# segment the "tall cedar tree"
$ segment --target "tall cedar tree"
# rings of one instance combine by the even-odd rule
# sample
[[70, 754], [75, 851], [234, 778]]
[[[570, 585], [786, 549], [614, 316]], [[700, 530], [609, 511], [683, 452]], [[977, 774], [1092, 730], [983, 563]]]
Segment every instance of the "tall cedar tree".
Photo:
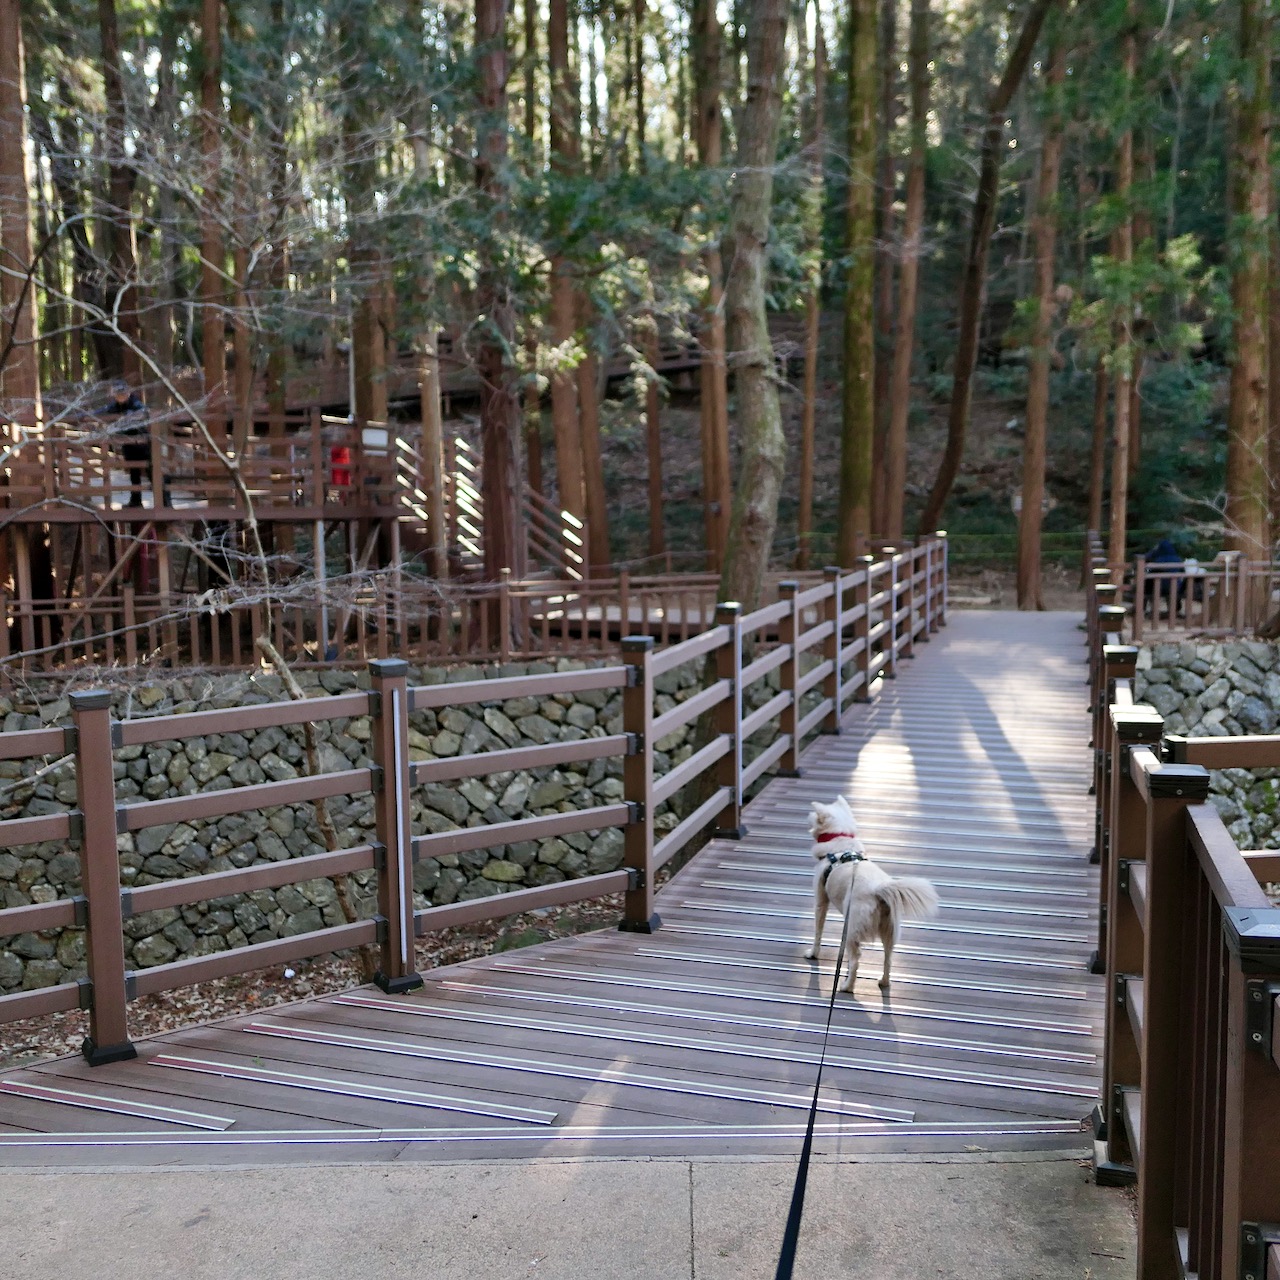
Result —
[[1063, 144], [1063, 125], [1059, 99], [1066, 72], [1066, 49], [1059, 34], [1049, 54], [1045, 76], [1045, 92], [1049, 100], [1043, 138], [1031, 231], [1035, 256], [1035, 310], [1030, 355], [1023, 462], [1021, 509], [1019, 516], [1017, 577], [1017, 600], [1019, 609], [1044, 609], [1041, 574], [1041, 534], [1045, 485], [1047, 427], [1054, 299], [1054, 269], [1057, 235], [1057, 196]]
[[936, 529], [961, 464], [970, 414], [989, 247], [994, 228], [1000, 167], [1004, 151], [1004, 130], [1009, 104], [1023, 79], [1044, 20], [1057, 0], [1034, 0], [1000, 82], [989, 101], [967, 257], [961, 287], [959, 332], [953, 366], [953, 382], [948, 412], [948, 432], [944, 455], [918, 525], [922, 532]]
[[903, 537], [909, 412], [925, 196], [925, 174], [929, 96], [929, 0], [912, 0], [909, 45], [910, 121], [911, 139], [908, 163], [901, 267], [898, 294], [899, 301], [890, 390], [890, 413], [885, 454], [885, 484], [886, 488], [884, 534], [892, 542]]
[[[700, 374], [700, 416], [702, 451], [704, 519], [709, 560], [714, 568], [722, 567], [731, 500], [730, 495], [726, 351], [723, 267], [718, 239], [713, 235], [702, 257], [709, 285], [698, 322], [702, 351]], [[696, 91], [696, 144], [699, 161], [708, 170], [716, 170], [722, 162], [722, 109], [720, 89], [722, 74], [722, 34], [714, 0], [693, 0], [691, 23], [691, 45]]]
[[734, 249], [726, 296], [729, 340], [734, 356], [741, 463], [720, 587], [720, 599], [738, 601], [747, 612], [758, 606], [777, 524], [778, 503], [785, 468], [786, 450], [766, 308], [768, 261], [767, 248], [772, 215], [773, 175], [777, 157], [789, 0], [751, 0], [747, 18], [747, 83], [730, 212], [730, 234]]
[[1234, 139], [1231, 166], [1231, 205], [1235, 227], [1232, 282], [1233, 336], [1228, 414], [1227, 497], [1227, 543], [1251, 560], [1269, 559], [1269, 504], [1267, 466], [1268, 371], [1268, 215], [1270, 186], [1269, 137], [1271, 21], [1265, 0], [1241, 0], [1239, 11], [1238, 73], [1235, 86]]
[[[569, 180], [579, 169], [580, 93], [569, 62], [568, 0], [549, 0], [548, 65], [551, 86], [550, 133], [552, 173], [563, 182]], [[555, 445], [560, 508], [583, 521], [587, 516], [581, 428], [576, 377], [571, 369], [559, 367], [552, 370], [550, 391], [552, 423]], [[562, 250], [551, 255], [550, 310], [552, 342], [562, 349], [572, 342], [577, 329], [576, 298], [577, 292], [571, 264]], [[563, 235], [566, 229], [559, 218], [552, 231]]]
[[848, 264], [846, 276], [844, 324], [844, 373], [840, 486], [840, 513], [837, 546], [838, 563], [847, 568], [865, 551], [871, 531], [873, 470], [875, 329], [874, 324], [876, 172], [876, 0], [849, 0], [848, 151], [849, 182], [846, 215]]
[[221, 176], [222, 92], [221, 86], [222, 44], [221, 26], [222, 0], [202, 0], [201, 131], [202, 158], [201, 229], [201, 285], [202, 357], [206, 395], [216, 401], [223, 396], [225, 380], [224, 270], [225, 262], [219, 208], [219, 187]]
[[[1113, 416], [1113, 441], [1111, 461], [1111, 501], [1108, 558], [1116, 566], [1125, 562], [1126, 553], [1129, 473], [1129, 427], [1131, 410], [1133, 309], [1131, 298], [1126, 296], [1120, 299], [1114, 324], [1112, 364]], [[1128, 291], [1133, 262], [1133, 148], [1132, 101], [1137, 62], [1136, 7], [1134, 0], [1126, 4], [1126, 29], [1122, 43], [1122, 58], [1124, 91], [1122, 105], [1124, 125], [1117, 151], [1115, 193], [1122, 217], [1113, 235], [1113, 256]]]
[[525, 542], [520, 521], [522, 488], [519, 449], [520, 414], [513, 373], [508, 358], [515, 341], [514, 303], [506, 265], [497, 249], [510, 201], [508, 166], [507, 107], [508, 56], [505, 41], [507, 0], [475, 0], [476, 116], [475, 185], [493, 247], [482, 255], [476, 293], [479, 333], [477, 364], [480, 381], [480, 419], [482, 455], [483, 557], [485, 577], [495, 582], [505, 569], [518, 578], [525, 572]]
[[40, 415], [40, 375], [35, 323], [37, 295], [34, 279], [29, 284], [25, 274], [32, 266], [26, 142], [24, 57], [19, 0], [0, 0], [0, 249], [3, 253], [3, 275], [0, 279], [0, 300], [3, 306], [3, 319], [0, 323], [0, 388], [7, 403], [6, 413], [20, 421], [36, 422]]
[[[814, 0], [813, 88], [808, 116], [809, 188], [805, 231], [807, 248], [812, 257], [805, 294], [805, 331], [796, 566], [800, 571], [809, 568], [813, 527], [814, 458], [822, 283], [822, 229], [825, 195], [825, 105], [827, 58], [820, 0]], [[803, 6], [798, 17], [802, 36], [805, 28]]]

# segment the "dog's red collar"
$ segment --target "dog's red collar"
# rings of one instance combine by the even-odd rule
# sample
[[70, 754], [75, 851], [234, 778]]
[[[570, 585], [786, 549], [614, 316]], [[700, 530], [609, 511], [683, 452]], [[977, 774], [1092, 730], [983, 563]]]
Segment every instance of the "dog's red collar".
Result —
[[857, 839], [856, 833], [829, 832], [816, 836], [816, 843], [824, 843], [840, 839]]

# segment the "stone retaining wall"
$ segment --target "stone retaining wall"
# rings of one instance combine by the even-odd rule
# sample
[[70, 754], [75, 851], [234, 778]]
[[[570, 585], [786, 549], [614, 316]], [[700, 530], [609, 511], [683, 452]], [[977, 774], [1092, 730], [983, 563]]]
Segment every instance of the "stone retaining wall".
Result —
[[[345, 917], [333, 882], [317, 880], [140, 914], [124, 922], [128, 966], [141, 968], [340, 924]], [[134, 886], [324, 852], [313, 806], [308, 803], [154, 828], [118, 837], [122, 884]], [[306, 773], [301, 726], [126, 747], [115, 751], [116, 801], [154, 800], [290, 778]], [[526, 745], [574, 741], [622, 732], [620, 690], [526, 697], [412, 713], [409, 740], [411, 759], [426, 760]], [[622, 797], [621, 757], [572, 766], [504, 773], [448, 784], [417, 787], [413, 792], [412, 830], [421, 834], [615, 803]], [[610, 871], [623, 862], [623, 834], [616, 828], [424, 859], [415, 871], [415, 906], [439, 905]], [[193, 677], [119, 688], [112, 705], [118, 719], [279, 701], [283, 691], [278, 676]], [[13, 907], [80, 893], [80, 866], [75, 844], [49, 842], [0, 851], [0, 906]], [[69, 929], [0, 939], [0, 992], [70, 981], [84, 974], [84, 931]], [[0, 760], [0, 819], [64, 812], [77, 805], [73, 764]], [[369, 765], [370, 719], [361, 717], [316, 723], [321, 769], [330, 772]], [[10, 732], [68, 722], [67, 688], [43, 687], [0, 697], [0, 727]], [[429, 684], [577, 669], [593, 664], [569, 661], [410, 671], [410, 684]], [[362, 844], [374, 835], [373, 800], [366, 794], [327, 802], [342, 848]], [[696, 661], [656, 679], [658, 714], [699, 691], [702, 664]], [[308, 691], [336, 694], [368, 686], [367, 674], [332, 670], [299, 676]], [[692, 725], [655, 744], [655, 772], [662, 774], [691, 754]], [[348, 878], [349, 891], [358, 914], [373, 914], [375, 891], [372, 871]], [[758, 706], [777, 690], [777, 675], [757, 685], [749, 702]], [[659, 833], [676, 826], [677, 814], [664, 804], [654, 818]], [[773, 739], [774, 730], [766, 727], [749, 746], [748, 758]]]
[[[1161, 712], [1167, 733], [1188, 736], [1228, 736], [1275, 733], [1280, 722], [1280, 646], [1258, 641], [1160, 643], [1139, 649], [1134, 697]], [[1211, 773], [1211, 800], [1219, 810], [1232, 837], [1241, 848], [1280, 848], [1280, 769], [1228, 769]]]

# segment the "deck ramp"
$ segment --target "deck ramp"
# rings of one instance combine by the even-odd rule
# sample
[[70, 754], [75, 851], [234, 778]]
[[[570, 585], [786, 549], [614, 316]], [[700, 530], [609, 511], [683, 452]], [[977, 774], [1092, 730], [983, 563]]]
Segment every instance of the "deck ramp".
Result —
[[795, 1150], [809, 1103], [840, 928], [833, 912], [820, 965], [802, 958], [811, 918], [808, 804], [849, 794], [869, 852], [892, 873], [928, 875], [944, 903], [937, 920], [905, 927], [889, 995], [878, 990], [880, 951], [868, 947], [855, 995], [838, 997], [819, 1112], [818, 1150], [840, 1154], [1078, 1149], [1098, 1089], [1103, 990], [1085, 969], [1096, 934], [1096, 872], [1086, 861], [1092, 836], [1082, 635], [1073, 614], [958, 613], [869, 703], [851, 709], [841, 735], [822, 738], [805, 754], [803, 777], [772, 780], [747, 810], [744, 838], [712, 841], [658, 896], [664, 927], [651, 937], [605, 931], [433, 971], [421, 993], [391, 998], [369, 988], [139, 1041], [139, 1060], [91, 1069], [76, 1057], [0, 1075], [0, 1165], [192, 1164], [579, 1155], [774, 1155]]

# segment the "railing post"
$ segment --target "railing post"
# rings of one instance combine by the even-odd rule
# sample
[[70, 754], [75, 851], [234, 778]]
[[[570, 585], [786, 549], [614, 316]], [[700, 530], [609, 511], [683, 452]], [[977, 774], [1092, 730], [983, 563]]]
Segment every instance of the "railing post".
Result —
[[903, 658], [914, 658], [916, 608], [916, 596], [915, 581], [917, 569], [918, 548], [914, 544], [904, 553], [907, 572], [905, 603], [907, 613], [905, 642], [903, 648]]
[[741, 819], [743, 800], [741, 783], [743, 747], [741, 730], [743, 717], [741, 605], [735, 601], [716, 604], [715, 625], [729, 628], [729, 640], [715, 651], [716, 679], [730, 681], [730, 696], [717, 706], [714, 713], [716, 732], [730, 735], [730, 750], [716, 764], [716, 778], [719, 786], [727, 786], [732, 790], [730, 799], [715, 821], [714, 835], [738, 841], [747, 834]]
[[[1221, 1276], [1252, 1275], [1258, 1280], [1270, 1280], [1275, 1273], [1266, 1264], [1245, 1266], [1244, 1250], [1251, 1250], [1253, 1260], [1265, 1259], [1267, 1248], [1259, 1224], [1276, 1224], [1280, 1217], [1280, 1201], [1275, 1154], [1276, 1117], [1280, 1116], [1280, 1057], [1277, 1053], [1277, 992], [1280, 988], [1280, 908], [1236, 908], [1223, 911], [1222, 941], [1227, 957], [1225, 980], [1226, 1027], [1225, 1078], [1222, 1083], [1223, 1171], [1222, 1202], [1223, 1248]], [[1257, 1015], [1271, 1005], [1270, 1043]]]
[[1146, 807], [1129, 771], [1131, 751], [1158, 743], [1164, 721], [1149, 710], [1116, 708], [1109, 716], [1112, 728], [1111, 781], [1108, 788], [1109, 818], [1102, 854], [1103, 897], [1099, 911], [1100, 951], [1106, 960], [1105, 975], [1103, 1081], [1100, 1116], [1095, 1118], [1095, 1131], [1104, 1144], [1102, 1157], [1095, 1156], [1095, 1176], [1102, 1185], [1122, 1185], [1133, 1182], [1133, 1171], [1124, 1141], [1123, 1088], [1136, 1086], [1140, 1078], [1139, 1048], [1127, 1013], [1123, 985], [1118, 975], [1140, 973], [1143, 953], [1142, 927], [1127, 890], [1128, 864], [1144, 860], [1146, 843]]
[[947, 613], [949, 590], [949, 546], [947, 530], [936, 530], [936, 537], [939, 542], [941, 550], [941, 595], [936, 626], [945, 626], [947, 621]]
[[81, 881], [85, 901], [87, 982], [82, 988], [82, 999], [87, 996], [90, 1010], [89, 1033], [82, 1045], [82, 1053], [91, 1066], [137, 1057], [127, 1027], [128, 986], [125, 963], [113, 769], [113, 728], [110, 711], [111, 695], [108, 691], [86, 691], [69, 694], [75, 730], [76, 777], [81, 829], [80, 838]]
[[[511, 659], [511, 602], [510, 591], [511, 569], [503, 566], [499, 572], [498, 595], [498, 648], [500, 661], [505, 663]], [[584, 622], [584, 630], [583, 641], [587, 640]], [[602, 629], [605, 624], [602, 618]]]
[[371, 678], [373, 713], [372, 754], [380, 773], [374, 796], [377, 839], [382, 848], [378, 876], [378, 905], [381, 918], [379, 968], [373, 980], [384, 992], [399, 993], [417, 988], [424, 982], [416, 970], [412, 838], [410, 826], [410, 796], [408, 750], [408, 712], [407, 663], [402, 659], [375, 659], [367, 663]]
[[839, 566], [826, 566], [824, 570], [824, 579], [832, 592], [824, 601], [824, 621], [832, 623], [832, 630], [823, 642], [823, 658], [832, 662], [832, 669], [824, 679], [822, 686], [823, 698], [831, 700], [832, 708], [823, 721], [822, 733], [836, 735], [840, 733], [840, 722], [843, 706], [843, 671], [840, 658], [843, 642], [844, 613], [843, 606], [844, 584]]
[[1206, 802], [1209, 792], [1209, 772], [1200, 765], [1162, 764], [1153, 754], [1144, 759], [1148, 795], [1144, 854], [1147, 871], [1145, 925], [1143, 932], [1143, 1034], [1140, 1081], [1142, 1100], [1139, 1146], [1142, 1166], [1138, 1210], [1138, 1275], [1147, 1280], [1175, 1280], [1179, 1273], [1176, 1242], [1176, 1153], [1189, 1117], [1178, 1113], [1179, 1066], [1186, 1061], [1180, 1024], [1188, 993], [1184, 986], [1182, 958], [1185, 939], [1188, 856], [1185, 809]]
[[653, 688], [652, 663], [654, 640], [652, 636], [626, 636], [621, 643], [623, 662], [630, 668], [628, 683], [623, 692], [623, 730], [633, 736], [634, 748], [623, 760], [624, 798], [631, 808], [631, 818], [624, 832], [624, 864], [632, 882], [624, 897], [624, 913], [618, 927], [624, 931], [649, 934], [657, 930], [662, 922], [654, 907], [653, 828]]
[[[1146, 581], [1146, 557], [1140, 555], [1135, 560], [1132, 636], [1135, 643], [1141, 640], [1144, 628]], [[1157, 578], [1152, 596], [1152, 630], [1159, 630], [1158, 610], [1160, 601], [1159, 594], [1159, 579]], [[1176, 609], [1176, 602], [1171, 594], [1170, 601], [1171, 611]], [[1171, 630], [1177, 620], [1171, 617], [1170, 624]]]
[[1091, 743], [1094, 761], [1093, 782], [1089, 792], [1097, 797], [1096, 805], [1095, 844], [1088, 859], [1092, 863], [1099, 863], [1108, 813], [1106, 797], [1109, 780], [1109, 763], [1111, 747], [1110, 716], [1114, 699], [1114, 684], [1116, 680], [1130, 678], [1135, 675], [1137, 650], [1131, 646], [1104, 646], [1101, 696], [1096, 699], [1093, 713]]
[[861, 568], [862, 582], [855, 585], [855, 610], [859, 611], [853, 625], [853, 639], [862, 641], [859, 651], [855, 656], [861, 675], [861, 682], [854, 701], [865, 702], [870, 701], [870, 671], [872, 658], [871, 645], [871, 597], [873, 593], [872, 568], [875, 562], [874, 556], [868, 554], [856, 558], [855, 563]]
[[1102, 682], [1102, 653], [1106, 646], [1119, 643], [1126, 611], [1122, 606], [1104, 603], [1097, 610], [1095, 629], [1096, 642], [1089, 658], [1090, 710], [1091, 714], [1105, 695], [1105, 688]]
[[884, 551], [888, 566], [887, 606], [886, 611], [888, 626], [887, 636], [888, 648], [888, 659], [882, 675], [887, 679], [896, 679], [899, 649], [897, 616], [898, 576], [897, 550], [893, 547], [886, 547]]
[[781, 600], [790, 600], [791, 610], [780, 620], [779, 639], [781, 644], [790, 649], [790, 655], [780, 670], [780, 691], [790, 693], [790, 701], [780, 714], [780, 732], [790, 738], [789, 746], [779, 761], [778, 776], [801, 777], [799, 761], [800, 744], [797, 731], [799, 720], [799, 699], [797, 688], [800, 675], [800, 657], [795, 647], [801, 628], [801, 618], [798, 606], [798, 583], [791, 579], [777, 584]]

